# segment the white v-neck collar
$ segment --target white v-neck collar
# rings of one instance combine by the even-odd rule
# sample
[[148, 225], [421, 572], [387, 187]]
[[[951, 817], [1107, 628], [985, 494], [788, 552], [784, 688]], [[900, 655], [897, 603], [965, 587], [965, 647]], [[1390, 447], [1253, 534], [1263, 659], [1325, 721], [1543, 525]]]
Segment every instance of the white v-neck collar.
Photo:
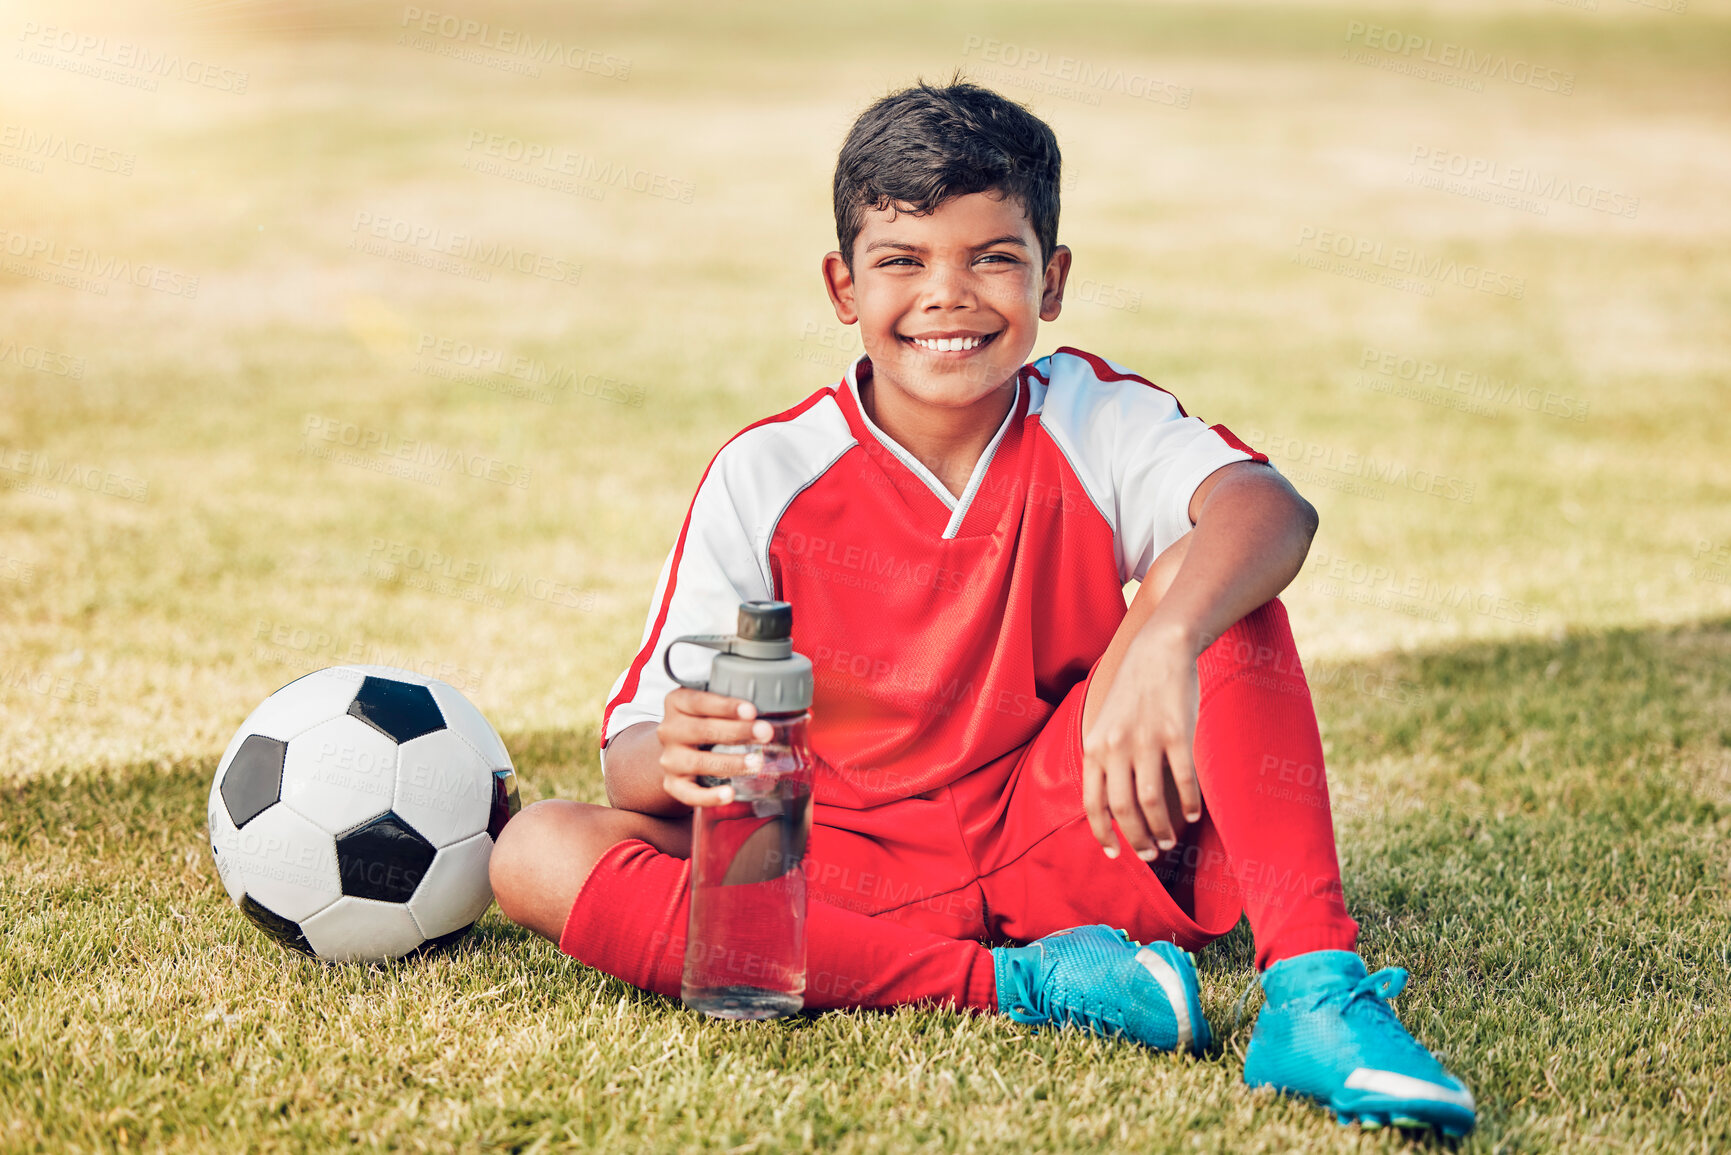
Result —
[[982, 484], [998, 447], [1015, 417], [1019, 401], [1022, 374], [1018, 371], [1015, 375], [1016, 391], [1009, 410], [993, 437], [981, 454], [960, 497], [953, 495], [925, 465], [875, 424], [867, 412], [859, 392], [857, 377], [858, 366], [867, 358], [863, 355], [848, 368], [846, 379], [862, 421], [879, 443], [899, 460], [938, 497], [951, 512], [951, 516], [942, 535], [942, 539], [952, 539], [956, 536], [976, 493]]

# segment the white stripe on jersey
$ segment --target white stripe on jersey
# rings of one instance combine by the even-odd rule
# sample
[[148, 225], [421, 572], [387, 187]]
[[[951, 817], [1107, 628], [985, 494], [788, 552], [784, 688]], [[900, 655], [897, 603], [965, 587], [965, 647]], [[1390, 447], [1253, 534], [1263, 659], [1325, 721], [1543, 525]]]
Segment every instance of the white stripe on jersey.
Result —
[[[797, 416], [749, 428], [729, 441], [715, 457], [692, 503], [682, 552], [677, 544], [663, 565], [639, 650], [653, 646], [639, 673], [638, 685], [630, 700], [618, 703], [608, 718], [605, 741], [635, 722], [661, 720], [663, 699], [675, 686], [663, 670], [662, 655], [670, 639], [691, 634], [731, 634], [736, 628], [740, 602], [773, 597], [767, 550], [777, 524], [797, 494], [819, 477], [856, 442], [832, 395], [826, 395]], [[680, 673], [687, 677], [705, 676], [713, 652], [691, 647], [681, 653]], [[607, 700], [617, 696], [632, 673], [630, 667], [616, 680]], [[657, 612], [672, 593], [665, 620], [656, 631]], [[670, 574], [675, 552], [680, 553], [678, 574]]]

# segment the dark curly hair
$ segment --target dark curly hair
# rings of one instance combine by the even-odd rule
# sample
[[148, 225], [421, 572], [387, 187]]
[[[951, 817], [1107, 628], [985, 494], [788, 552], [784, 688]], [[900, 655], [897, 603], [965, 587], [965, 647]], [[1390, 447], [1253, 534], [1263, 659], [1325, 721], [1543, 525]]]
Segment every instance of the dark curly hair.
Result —
[[840, 251], [851, 269], [852, 251], [867, 212], [896, 206], [917, 216], [929, 213], [953, 197], [988, 191], [1019, 200], [1039, 240], [1043, 266], [1057, 246], [1061, 156], [1055, 135], [1047, 124], [1022, 106], [959, 77], [941, 88], [922, 82], [879, 99], [856, 119], [839, 152], [834, 180], [834, 208]]

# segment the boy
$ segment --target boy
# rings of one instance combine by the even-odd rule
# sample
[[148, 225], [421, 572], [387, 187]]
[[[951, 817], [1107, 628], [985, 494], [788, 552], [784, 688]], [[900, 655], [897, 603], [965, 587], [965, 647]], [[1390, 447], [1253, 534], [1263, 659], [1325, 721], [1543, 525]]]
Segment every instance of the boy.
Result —
[[[1341, 1119], [1466, 1131], [1475, 1123], [1472, 1095], [1405, 1031], [1386, 1003], [1405, 983], [1398, 967], [1367, 975], [1342, 898], [1317, 725], [1279, 593], [1301, 569], [1317, 514], [1254, 449], [1186, 414], [1173, 396], [1108, 360], [1070, 348], [1026, 365], [1040, 322], [1058, 318], [1072, 254], [1057, 242], [1059, 149], [1048, 125], [992, 91], [960, 83], [914, 87], [882, 99], [856, 121], [838, 157], [834, 193], [839, 245], [821, 267], [838, 320], [859, 325], [864, 354], [840, 382], [734, 436], [710, 463], [658, 583], [641, 649], [610, 695], [602, 735], [609, 808], [552, 799], [527, 808], [505, 828], [490, 868], [501, 910], [579, 959], [648, 990], [677, 994], [686, 932], [690, 809], [729, 800], [697, 776], [749, 773], [749, 759], [707, 747], [769, 738], [748, 703], [674, 686], [661, 670], [664, 647], [677, 635], [729, 633], [741, 601], [774, 598], [794, 604], [794, 647], [815, 662], [811, 746], [822, 759], [810, 842], [807, 1007], [880, 1006], [928, 1000], [1130, 1037], [1156, 1049], [1203, 1051], [1211, 1043], [1190, 954], [1248, 915], [1266, 1000], [1246, 1056], [1245, 1081], [1323, 1099]], [[1269, 783], [1283, 767], [1318, 785], [1298, 803]], [[1142, 582], [1127, 611], [1121, 588]]]

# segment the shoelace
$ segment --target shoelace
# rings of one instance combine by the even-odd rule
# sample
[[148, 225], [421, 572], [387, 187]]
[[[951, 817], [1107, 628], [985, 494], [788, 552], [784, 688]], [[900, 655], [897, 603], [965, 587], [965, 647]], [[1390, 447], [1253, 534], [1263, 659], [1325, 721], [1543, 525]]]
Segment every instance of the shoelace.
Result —
[[1383, 1041], [1415, 1055], [1423, 1055], [1426, 1060], [1434, 1062], [1430, 1052], [1409, 1033], [1387, 1002], [1404, 991], [1409, 975], [1403, 967], [1388, 967], [1369, 975], [1350, 988], [1325, 993], [1312, 1004], [1315, 1010], [1331, 999], [1340, 999], [1340, 1012], [1343, 1017], [1355, 1012], [1370, 1015], [1383, 1029]]
[[[1329, 999], [1340, 998], [1342, 1014], [1357, 1000], [1369, 997], [1373, 1015], [1379, 1011], [1399, 1025], [1399, 1020], [1386, 1002], [1403, 992], [1409, 976], [1404, 968], [1388, 967], [1368, 975], [1350, 988], [1338, 988], [1322, 992], [1311, 1005], [1312, 1010], [1320, 1009]], [[1253, 974], [1236, 1003], [1234, 1019], [1234, 1032], [1240, 1026], [1245, 1005], [1252, 992], [1258, 985], [1258, 976]]]
[[[1107, 1034], [1122, 1033], [1123, 1023], [1105, 1017], [1090, 1005], [1082, 1009], [1063, 1007], [1056, 1016], [1044, 1007], [1043, 991], [1032, 986], [1020, 967], [1010, 967], [1010, 973], [1016, 998], [1008, 1015], [1016, 1021], [1032, 1025], [1054, 1022], [1064, 1025], [1086, 1025], [1098, 1033]], [[1050, 973], [1045, 965], [1042, 951], [1041, 976], [1045, 977]]]
[[1403, 991], [1408, 979], [1408, 972], [1402, 967], [1388, 967], [1368, 975], [1350, 988], [1338, 989], [1323, 992], [1312, 1004], [1312, 1010], [1318, 1009], [1328, 1000], [1343, 996], [1341, 1003], [1342, 1014], [1360, 999], [1371, 999], [1368, 1004], [1393, 1018], [1393, 1011], [1387, 1005], [1387, 1001], [1397, 996]]

